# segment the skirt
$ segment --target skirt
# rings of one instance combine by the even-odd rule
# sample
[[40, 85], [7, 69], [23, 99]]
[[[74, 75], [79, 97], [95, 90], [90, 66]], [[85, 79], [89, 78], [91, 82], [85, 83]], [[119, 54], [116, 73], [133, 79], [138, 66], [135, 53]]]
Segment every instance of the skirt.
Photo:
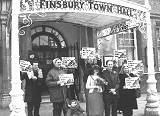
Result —
[[104, 105], [102, 95], [103, 94], [99, 92], [96, 92], [92, 93], [88, 93], [88, 100], [87, 98], [88, 102], [87, 106], [88, 108], [89, 116], [103, 116], [104, 110]]

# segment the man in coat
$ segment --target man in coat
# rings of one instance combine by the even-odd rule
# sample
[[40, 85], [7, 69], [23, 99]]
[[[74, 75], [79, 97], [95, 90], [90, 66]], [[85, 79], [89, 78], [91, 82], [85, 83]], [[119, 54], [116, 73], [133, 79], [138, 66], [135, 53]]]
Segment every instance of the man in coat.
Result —
[[62, 63], [60, 59], [58, 58], [57, 58], [53, 60], [53, 63], [54, 67], [48, 72], [46, 80], [46, 83], [49, 89], [50, 99], [50, 100], [53, 104], [53, 116], [61, 116], [61, 113], [63, 109], [64, 116], [66, 116], [66, 111], [65, 102], [67, 93], [66, 88], [66, 87], [64, 84], [62, 87], [63, 82], [62, 84], [59, 78], [60, 74], [64, 74], [67, 72], [64, 72], [61, 68], [61, 63]]
[[[21, 80], [25, 80], [26, 81], [25, 84], [25, 96], [24, 101], [27, 102], [27, 106], [28, 116], [40, 116], [39, 113], [41, 98], [41, 86], [43, 82], [43, 77], [42, 70], [38, 68], [38, 62], [35, 61], [31, 63], [33, 65], [29, 68], [31, 69], [27, 72], [21, 72]], [[34, 113], [32, 113], [33, 111], [34, 109]]]
[[103, 95], [104, 102], [105, 116], [110, 116], [110, 109], [112, 109], [112, 116], [117, 116], [117, 109], [118, 93], [119, 83], [120, 83], [119, 81], [118, 74], [117, 72], [113, 70], [113, 61], [110, 60], [106, 62], [107, 66], [107, 68], [108, 69], [104, 70], [103, 69], [102, 76], [108, 84], [104, 86], [104, 90]]

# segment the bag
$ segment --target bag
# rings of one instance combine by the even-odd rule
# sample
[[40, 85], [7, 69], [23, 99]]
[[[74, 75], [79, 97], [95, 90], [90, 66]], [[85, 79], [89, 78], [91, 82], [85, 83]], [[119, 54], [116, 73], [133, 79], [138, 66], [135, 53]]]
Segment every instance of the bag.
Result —
[[140, 88], [137, 88], [136, 91], [136, 98], [142, 97], [141, 96], [141, 92]]

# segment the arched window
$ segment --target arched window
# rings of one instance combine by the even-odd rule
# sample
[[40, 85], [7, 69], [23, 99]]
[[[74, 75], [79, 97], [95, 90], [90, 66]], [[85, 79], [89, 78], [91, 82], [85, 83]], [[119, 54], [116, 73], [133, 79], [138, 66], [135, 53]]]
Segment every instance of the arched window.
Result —
[[38, 26], [31, 29], [32, 46], [33, 48], [36, 47], [42, 47], [57, 48], [65, 48], [66, 46], [66, 44], [62, 35], [56, 30], [52, 27], [48, 26]]

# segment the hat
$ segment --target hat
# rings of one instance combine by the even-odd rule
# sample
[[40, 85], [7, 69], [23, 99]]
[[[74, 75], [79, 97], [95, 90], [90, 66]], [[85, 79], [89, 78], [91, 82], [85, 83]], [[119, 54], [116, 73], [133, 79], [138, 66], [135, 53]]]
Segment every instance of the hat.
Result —
[[62, 61], [58, 58], [56, 58], [53, 60], [53, 64], [55, 64], [58, 60]]

